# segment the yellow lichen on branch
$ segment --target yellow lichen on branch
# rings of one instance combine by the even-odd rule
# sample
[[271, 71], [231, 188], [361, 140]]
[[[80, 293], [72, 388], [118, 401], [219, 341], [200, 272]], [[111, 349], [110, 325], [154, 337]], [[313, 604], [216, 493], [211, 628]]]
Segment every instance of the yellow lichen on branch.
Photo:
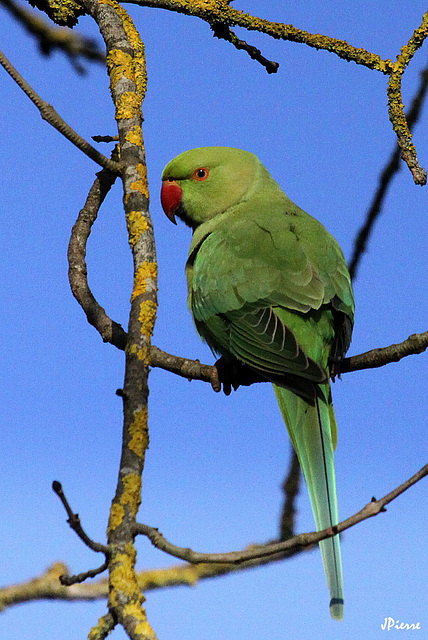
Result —
[[426, 170], [420, 167], [417, 157], [416, 149], [412, 141], [412, 137], [404, 111], [404, 106], [402, 102], [402, 94], [401, 83], [403, 74], [407, 66], [417, 50], [421, 47], [428, 34], [428, 11], [423, 17], [422, 23], [414, 32], [407, 45], [403, 46], [393, 67], [388, 84], [388, 107], [390, 120], [397, 136], [397, 140], [401, 150], [403, 159], [407, 164], [413, 176], [415, 183], [422, 185], [426, 184], [427, 178]]
[[[120, 621], [125, 629], [131, 633], [130, 637], [135, 638], [141, 638], [141, 640], [156, 640], [156, 636], [147, 619], [145, 610], [143, 606], [145, 599], [139, 587], [135, 570], [136, 556], [136, 552], [132, 543], [127, 543], [123, 552], [118, 549], [113, 551], [111, 562], [109, 589], [109, 607], [117, 612]], [[127, 600], [123, 604], [123, 599]]]
[[141, 303], [140, 308], [139, 319], [142, 327], [142, 331], [148, 338], [152, 335], [156, 318], [157, 305], [151, 300], [146, 300]]
[[142, 147], [143, 145], [143, 141], [142, 130], [141, 126], [137, 125], [135, 125], [130, 132], [125, 135], [125, 140], [131, 143], [131, 144], [135, 144]]
[[139, 177], [138, 179], [131, 183], [130, 188], [139, 191], [141, 194], [147, 197], [149, 196], [148, 187], [147, 173], [147, 169], [145, 165], [139, 163], [135, 168], [137, 173]]
[[[121, 68], [121, 72], [129, 79], [134, 81], [136, 85], [136, 92], [143, 101], [147, 86], [147, 76], [144, 51], [144, 46], [129, 14], [114, 0], [100, 0], [101, 3], [110, 5], [121, 19], [128, 40], [131, 45], [133, 53], [132, 56], [122, 51], [119, 59], [114, 60], [114, 65], [118, 64]], [[110, 53], [114, 55], [114, 50]], [[112, 76], [109, 70], [111, 80]]]
[[134, 281], [134, 288], [132, 293], [131, 300], [132, 301], [138, 296], [145, 292], [149, 286], [153, 286], [153, 283], [155, 283], [157, 278], [157, 263], [151, 263], [144, 261], [138, 268], [135, 274]]
[[147, 406], [145, 406], [134, 412], [134, 420], [129, 429], [130, 441], [129, 439], [128, 448], [134, 452], [137, 456], [142, 457], [145, 451], [148, 447], [149, 441], [148, 428], [147, 424], [148, 414]]
[[131, 248], [135, 246], [141, 235], [141, 234], [149, 229], [149, 226], [146, 218], [141, 211], [130, 211], [127, 213], [128, 233], [128, 238]]

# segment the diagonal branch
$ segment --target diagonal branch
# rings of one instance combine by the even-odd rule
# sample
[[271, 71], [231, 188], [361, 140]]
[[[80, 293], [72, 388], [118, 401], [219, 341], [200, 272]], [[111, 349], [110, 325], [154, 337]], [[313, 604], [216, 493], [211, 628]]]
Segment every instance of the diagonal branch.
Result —
[[3, 53], [0, 50], [0, 63], [18, 85], [36, 106], [39, 110], [41, 117], [55, 128], [65, 137], [90, 158], [102, 167], [106, 168], [115, 173], [119, 173], [121, 168], [119, 163], [114, 162], [100, 153], [66, 123], [51, 105], [43, 100], [26, 81], [13, 66]]
[[391, 73], [388, 85], [388, 105], [390, 121], [397, 136], [398, 144], [401, 150], [401, 157], [407, 164], [413, 176], [415, 184], [421, 185], [425, 185], [427, 181], [427, 172], [419, 164], [416, 154], [416, 150], [411, 140], [412, 137], [409, 126], [404, 113], [404, 107], [402, 103], [401, 78], [406, 68], [415, 53], [422, 45], [428, 34], [428, 12], [425, 13], [421, 24], [415, 31], [407, 44], [403, 46]]
[[[213, 578], [280, 560], [310, 548], [321, 540], [341, 532], [360, 522], [385, 511], [384, 507], [412, 486], [428, 475], [428, 463], [405, 482], [379, 500], [373, 500], [357, 513], [338, 524], [334, 531], [329, 529], [322, 532], [301, 534], [289, 540], [268, 545], [253, 545], [242, 553], [232, 562], [221, 563], [211, 557], [210, 561], [195, 565], [186, 563], [167, 567], [162, 569], [144, 570], [137, 574], [139, 588], [144, 592], [174, 586], [194, 586], [199, 580]], [[32, 580], [0, 589], [0, 611], [19, 603], [37, 600], [90, 601], [104, 599], [108, 596], [108, 581], [103, 579], [90, 584], [75, 584], [71, 590], [59, 584], [59, 576], [68, 570], [62, 563], [56, 563], [41, 576]], [[152, 528], [143, 526], [141, 533], [145, 535], [149, 533], [158, 540], [161, 534]], [[175, 547], [187, 554], [188, 550]], [[250, 559], [243, 560], [244, 556]]]
[[234, 32], [223, 23], [213, 23], [211, 26], [215, 37], [226, 40], [234, 45], [236, 49], [246, 51], [251, 58], [259, 62], [263, 66], [264, 66], [268, 74], [276, 73], [279, 67], [279, 63], [269, 60], [262, 55], [259, 49], [238, 38]]
[[[349, 271], [352, 279], [355, 279], [358, 267], [363, 254], [366, 250], [369, 238], [372, 232], [375, 223], [380, 214], [388, 189], [394, 176], [401, 169], [400, 157], [401, 153], [398, 145], [391, 155], [389, 160], [382, 171], [379, 180], [379, 184], [367, 213], [365, 222], [359, 231], [354, 244], [354, 249], [349, 266]], [[420, 83], [417, 91], [412, 100], [412, 102], [406, 117], [410, 132], [419, 119], [426, 96], [428, 87], [428, 66], [420, 73]]]
[[252, 545], [246, 550], [222, 553], [199, 553], [187, 548], [178, 547], [167, 541], [161, 533], [156, 529], [143, 524], [136, 523], [135, 533], [147, 536], [155, 547], [173, 556], [191, 563], [239, 563], [278, 554], [298, 553], [306, 547], [314, 545], [322, 540], [342, 532], [371, 517], [385, 511], [385, 506], [394, 500], [400, 495], [423, 478], [428, 475], [428, 463], [408, 480], [379, 500], [374, 499], [358, 512], [335, 526], [318, 532], [299, 534], [287, 540], [279, 542], [273, 542], [263, 545]]
[[393, 362], [397, 362], [406, 356], [420, 354], [428, 348], [428, 331], [420, 334], [411, 334], [404, 342], [397, 344], [393, 344], [387, 347], [374, 349], [364, 353], [344, 359], [340, 365], [340, 373], [346, 373], [365, 369], [382, 367]]

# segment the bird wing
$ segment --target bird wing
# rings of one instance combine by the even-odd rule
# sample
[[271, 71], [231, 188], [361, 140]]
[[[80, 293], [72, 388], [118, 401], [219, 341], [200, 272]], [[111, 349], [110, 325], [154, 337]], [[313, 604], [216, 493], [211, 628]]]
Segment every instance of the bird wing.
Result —
[[222, 220], [222, 216], [217, 217], [214, 224], [207, 225], [206, 233], [200, 233], [192, 245], [187, 266], [189, 283], [189, 302], [199, 333], [216, 352], [232, 355], [265, 375], [268, 380], [281, 384], [281, 376], [292, 374], [320, 383], [328, 379], [325, 369], [328, 357], [325, 353], [325, 342], [330, 347], [334, 340], [335, 311], [349, 318], [352, 326], [353, 306], [352, 291], [343, 255], [337, 243], [321, 224], [309, 215], [287, 215], [285, 211], [253, 210], [247, 206], [245, 211], [235, 213]]

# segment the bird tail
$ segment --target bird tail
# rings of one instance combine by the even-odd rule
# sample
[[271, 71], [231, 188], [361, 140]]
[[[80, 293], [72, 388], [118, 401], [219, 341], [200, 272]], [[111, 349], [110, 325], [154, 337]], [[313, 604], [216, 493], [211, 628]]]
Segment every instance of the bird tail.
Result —
[[[280, 409], [306, 480], [316, 526], [319, 531], [338, 524], [338, 513], [334, 461], [334, 451], [337, 441], [337, 430], [329, 385], [316, 385], [316, 399], [313, 405], [286, 388], [273, 385]], [[333, 619], [343, 620], [343, 583], [339, 536], [337, 535], [319, 542], [331, 599], [330, 612]]]

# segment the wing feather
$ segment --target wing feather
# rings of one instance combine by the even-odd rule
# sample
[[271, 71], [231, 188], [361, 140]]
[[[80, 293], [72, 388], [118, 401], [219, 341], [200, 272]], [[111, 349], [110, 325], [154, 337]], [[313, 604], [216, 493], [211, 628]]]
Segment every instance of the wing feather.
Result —
[[[214, 350], [224, 355], [232, 355], [278, 384], [293, 374], [318, 383], [325, 383], [329, 377], [326, 371], [329, 352], [337, 326], [334, 312], [348, 317], [348, 325], [352, 326], [353, 308], [352, 290], [344, 258], [338, 244], [319, 222], [307, 214], [300, 216], [270, 210], [253, 212], [247, 208], [244, 215], [230, 216], [226, 225], [219, 215], [214, 222], [210, 221], [208, 232], [204, 235], [201, 224], [198, 231], [197, 244], [192, 243], [187, 266], [189, 287], [189, 303], [198, 331]], [[336, 351], [344, 350], [346, 330]], [[316, 331], [311, 330], [313, 323], [317, 324]]]

